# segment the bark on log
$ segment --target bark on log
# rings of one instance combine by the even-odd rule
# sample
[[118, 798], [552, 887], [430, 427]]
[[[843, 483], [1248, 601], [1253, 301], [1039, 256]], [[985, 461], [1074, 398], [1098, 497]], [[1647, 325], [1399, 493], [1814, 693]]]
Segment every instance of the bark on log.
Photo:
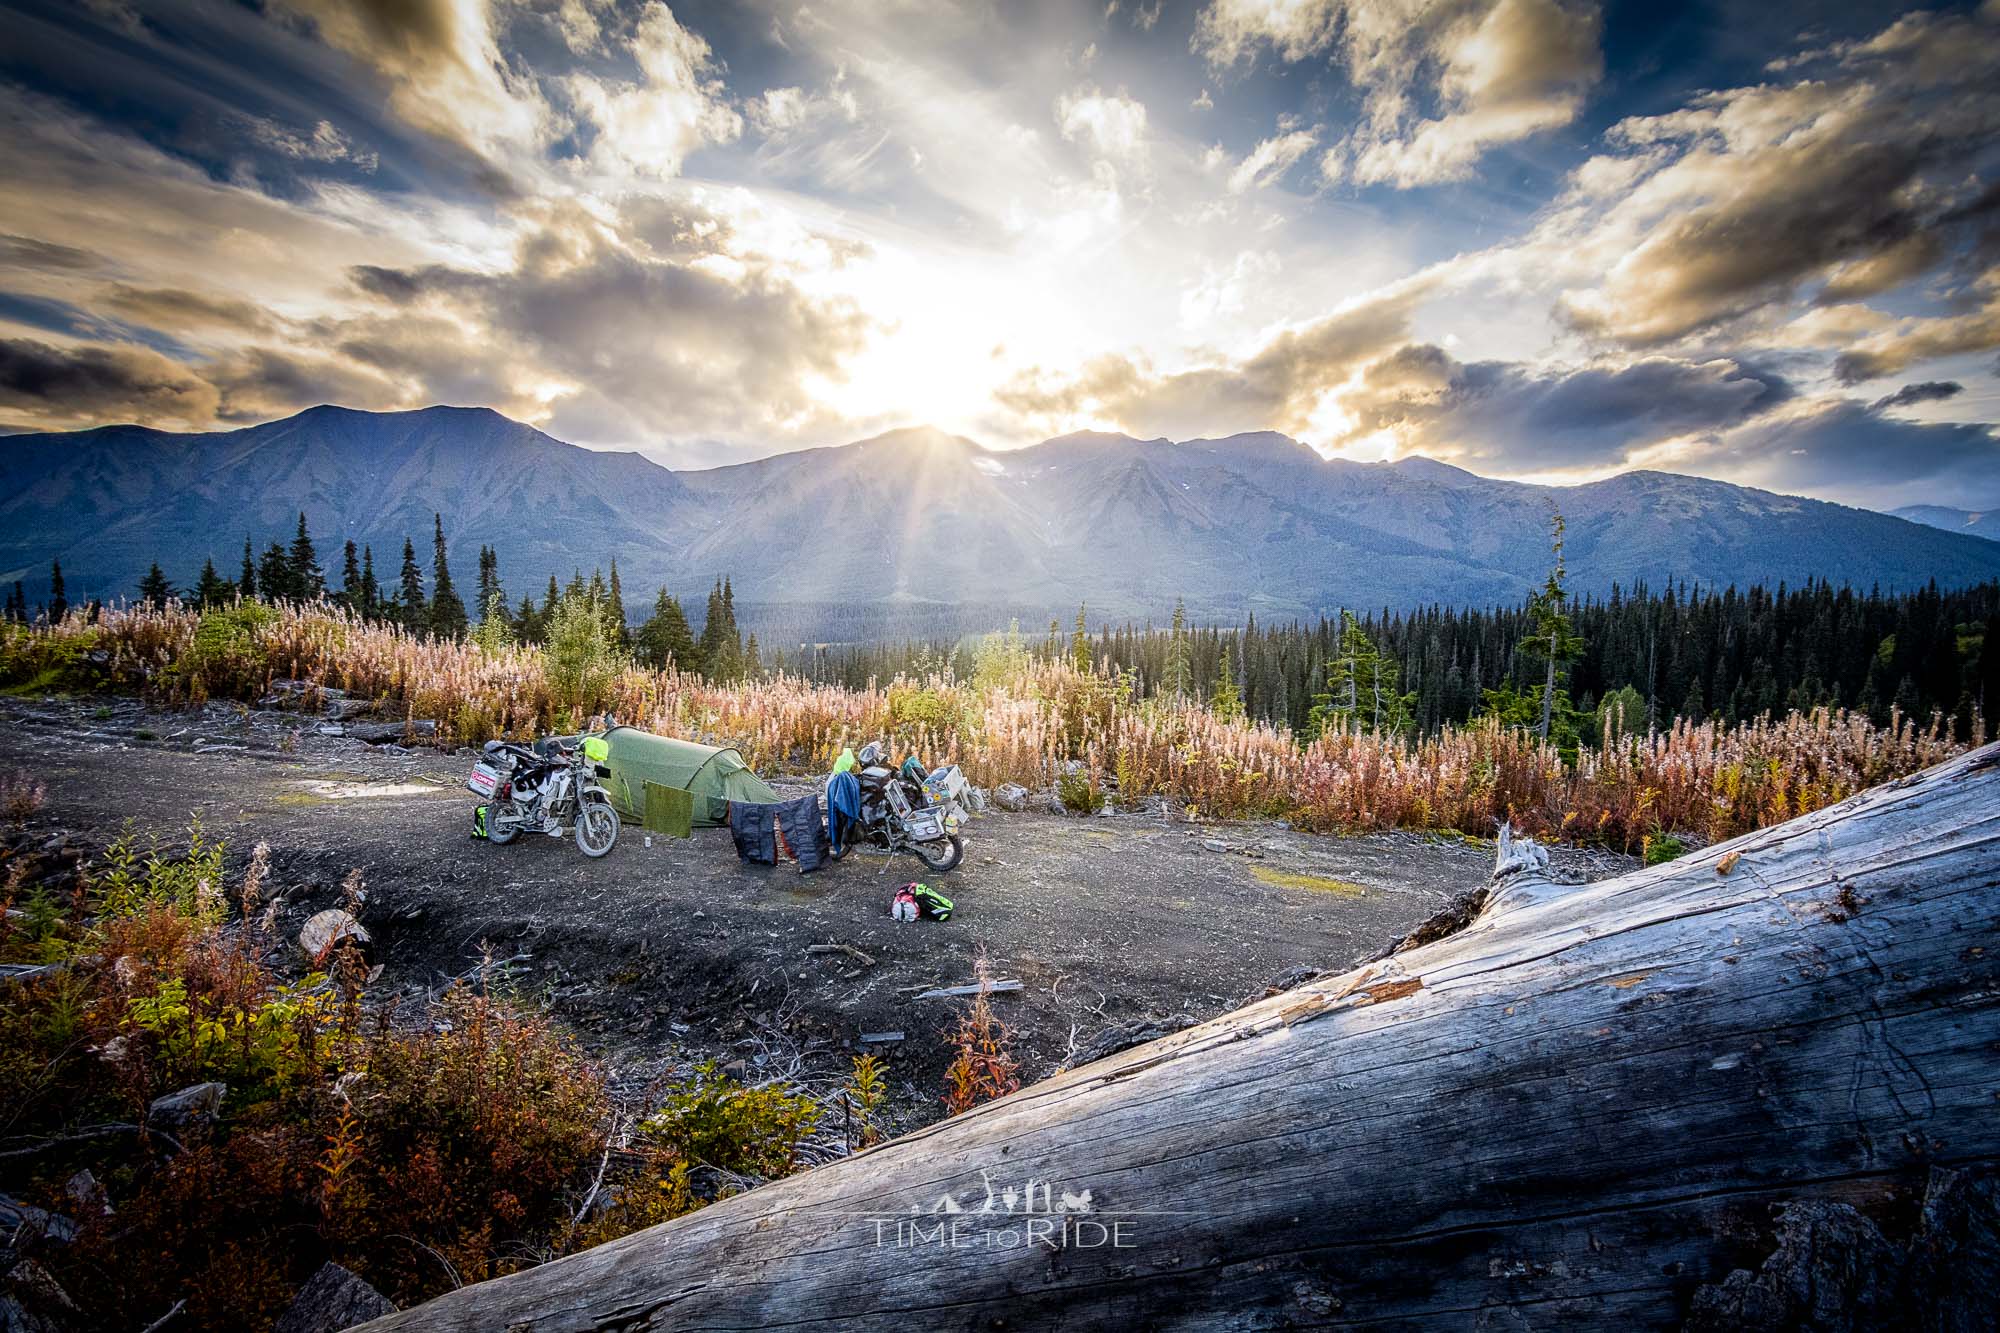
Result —
[[[1502, 879], [1470, 928], [1053, 1078], [959, 1117], [572, 1258], [454, 1292], [369, 1330], [775, 1328], [799, 1326], [1168, 1328], [1677, 1326], [1698, 1290], [1772, 1254], [1782, 1205], [1851, 1205], [1906, 1232], [1933, 1167], [1988, 1169], [2000, 1156], [2000, 745], [1807, 816], [1611, 882], [1560, 888], [1531, 872]], [[1037, 1236], [987, 1195], [1031, 1180], [1078, 1201], [1060, 1236]], [[958, 1244], [904, 1244], [914, 1207], [925, 1230], [948, 1223]], [[1090, 1244], [1078, 1221], [1119, 1226], [1124, 1245]], [[966, 1212], [941, 1219], [928, 1212], [949, 1192]]]

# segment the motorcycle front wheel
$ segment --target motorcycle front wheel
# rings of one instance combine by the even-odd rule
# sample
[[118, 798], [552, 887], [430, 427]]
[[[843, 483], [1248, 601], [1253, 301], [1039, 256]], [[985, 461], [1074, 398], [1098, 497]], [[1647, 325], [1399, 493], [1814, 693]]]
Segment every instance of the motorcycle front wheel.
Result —
[[963, 840], [955, 833], [946, 840], [917, 844], [912, 848], [919, 860], [929, 869], [939, 874], [953, 870], [961, 862], [964, 851]]
[[579, 813], [576, 824], [576, 845], [585, 855], [594, 858], [602, 857], [611, 851], [617, 840], [620, 826], [618, 815], [612, 807], [605, 803], [593, 800], [584, 803]]

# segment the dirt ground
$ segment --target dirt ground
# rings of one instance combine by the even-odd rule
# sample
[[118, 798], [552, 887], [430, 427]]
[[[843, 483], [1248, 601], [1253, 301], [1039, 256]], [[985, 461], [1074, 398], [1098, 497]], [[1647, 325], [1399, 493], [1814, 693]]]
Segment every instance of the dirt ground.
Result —
[[[0, 700], [0, 770], [22, 770], [48, 785], [41, 823], [99, 847], [125, 830], [172, 847], [198, 810], [209, 835], [227, 839], [232, 872], [267, 841], [288, 935], [313, 912], [339, 903], [342, 877], [358, 868], [369, 892], [363, 917], [384, 970], [370, 994], [415, 1003], [495, 959], [494, 979], [544, 1003], [615, 1067], [626, 1090], [703, 1056], [742, 1063], [742, 1073], [835, 1079], [864, 1048], [887, 1059], [903, 1127], [934, 1118], [958, 1000], [914, 998], [926, 988], [970, 983], [983, 955], [991, 977], [1024, 983], [992, 1001], [1011, 1029], [1024, 1083], [1046, 1075], [1108, 1028], [1137, 1020], [1209, 1017], [1240, 1004], [1292, 969], [1342, 969], [1376, 953], [1489, 872], [1491, 845], [1425, 835], [1312, 836], [1271, 823], [1190, 825], [1153, 815], [1088, 818], [992, 812], [970, 822], [962, 867], [931, 880], [958, 904], [950, 922], [895, 923], [887, 911], [895, 887], [927, 874], [913, 858], [858, 854], [812, 875], [739, 863], [725, 829], [700, 830], [686, 842], [626, 828], [610, 856], [592, 862], [567, 842], [536, 835], [501, 848], [469, 838], [468, 752], [408, 751], [311, 733], [313, 719], [222, 705], [169, 714], [123, 699]], [[1598, 879], [1632, 867], [1625, 856], [1557, 849], [1558, 878]]]

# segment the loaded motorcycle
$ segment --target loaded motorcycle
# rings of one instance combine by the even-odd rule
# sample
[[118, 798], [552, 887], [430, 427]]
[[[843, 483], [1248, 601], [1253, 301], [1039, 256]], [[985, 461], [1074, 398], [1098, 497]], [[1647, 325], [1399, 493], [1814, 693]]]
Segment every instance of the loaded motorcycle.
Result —
[[911, 757], [898, 769], [889, 768], [883, 745], [871, 742], [858, 753], [854, 773], [861, 790], [859, 821], [848, 821], [833, 857], [841, 860], [860, 838], [893, 854], [908, 850], [933, 872], [944, 873], [953, 869], [963, 860], [964, 844], [959, 831], [967, 815], [961, 803], [970, 785], [956, 764], [929, 773]]
[[602, 761], [609, 755], [603, 740], [592, 735], [574, 747], [556, 741], [550, 754], [541, 754], [527, 747], [497, 740], [487, 742], [467, 781], [467, 788], [487, 801], [475, 811], [475, 833], [496, 844], [507, 844], [525, 831], [562, 838], [573, 829], [577, 848], [595, 859], [610, 852], [618, 839], [620, 822], [607, 791], [595, 780], [609, 774]]

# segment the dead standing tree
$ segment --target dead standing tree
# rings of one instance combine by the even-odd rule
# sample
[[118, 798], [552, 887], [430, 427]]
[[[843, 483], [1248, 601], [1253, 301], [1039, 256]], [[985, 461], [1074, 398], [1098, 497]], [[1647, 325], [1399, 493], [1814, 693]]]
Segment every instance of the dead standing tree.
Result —
[[[2000, 746], [1676, 862], [1588, 886], [1554, 886], [1518, 847], [1471, 927], [1049, 1080], [922, 1131], [575, 1257], [453, 1293], [369, 1329], [898, 1328], [1408, 1326], [1673, 1326], [1705, 1306], [1731, 1324], [1758, 1304], [1726, 1301], [1793, 1278], [1752, 1273], [1776, 1243], [1787, 1262], [1826, 1269], [1788, 1297], [1871, 1309], [1988, 1311], [1996, 1259], [1974, 1242], [1928, 1234], [1906, 1263], [1865, 1217], [1992, 1232], [1992, 1186], [1964, 1187], [2000, 1158]], [[1065, 1225], [1054, 1248], [992, 1199], [992, 1184], [1049, 1182], [1121, 1241]], [[947, 1192], [967, 1210], [952, 1218], [926, 1215]], [[957, 1245], [927, 1239], [942, 1220]]]

